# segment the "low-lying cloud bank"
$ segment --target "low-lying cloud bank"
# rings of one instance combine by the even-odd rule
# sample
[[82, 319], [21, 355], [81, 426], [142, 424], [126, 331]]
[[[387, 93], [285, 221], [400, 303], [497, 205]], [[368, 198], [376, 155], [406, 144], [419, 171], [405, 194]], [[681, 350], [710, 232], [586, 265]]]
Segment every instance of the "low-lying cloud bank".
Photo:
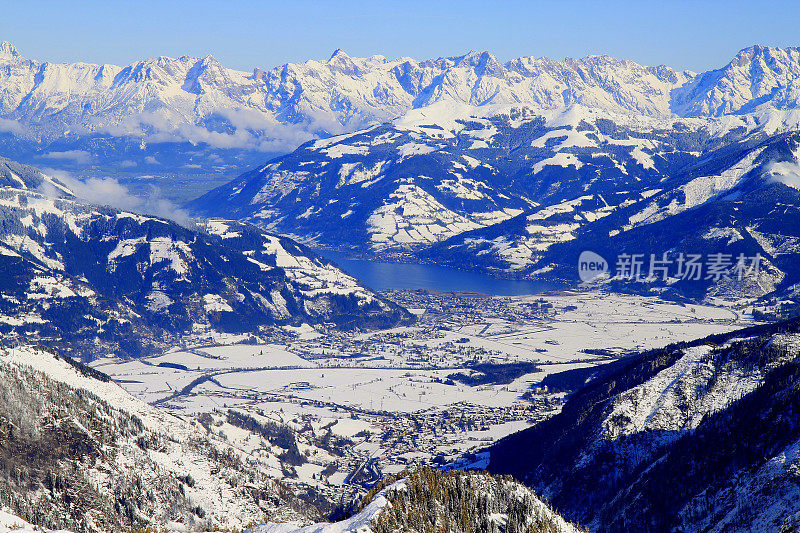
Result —
[[[135, 195], [124, 185], [114, 178], [104, 178], [92, 177], [85, 180], [78, 179], [69, 172], [55, 169], [45, 169], [44, 173], [55, 178], [72, 190], [77, 197], [91, 203], [113, 207], [118, 209], [156, 216], [169, 219], [186, 226], [190, 220], [189, 214], [161, 195], [160, 190], [155, 186], [151, 186], [148, 196]], [[44, 190], [46, 194], [53, 194], [56, 192]]]
[[800, 190], [800, 164], [793, 162], [783, 161], [785, 162], [774, 162], [767, 167], [767, 172], [772, 180], [786, 185], [795, 189]]
[[[290, 151], [316, 136], [307, 131], [307, 125], [299, 124], [282, 124], [271, 115], [248, 109], [225, 109], [205, 118], [203, 123], [189, 123], [172, 116], [167, 112], [146, 112], [124, 118], [113, 124], [96, 124], [90, 132], [107, 134], [116, 137], [130, 137], [139, 138], [149, 143], [174, 142], [188, 142], [194, 144], [206, 144], [213, 148], [222, 149], [241, 149], [265, 152]], [[211, 127], [216, 122], [217, 128]]]

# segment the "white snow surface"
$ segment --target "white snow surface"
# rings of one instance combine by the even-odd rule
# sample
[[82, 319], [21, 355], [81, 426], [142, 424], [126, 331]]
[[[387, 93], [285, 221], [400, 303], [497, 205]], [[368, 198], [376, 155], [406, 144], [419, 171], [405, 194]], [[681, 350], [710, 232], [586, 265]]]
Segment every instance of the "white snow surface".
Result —
[[387, 490], [402, 490], [405, 484], [404, 479], [394, 483], [379, 493], [362, 511], [350, 518], [339, 522], [331, 523], [319, 523], [301, 527], [291, 524], [277, 524], [273, 523], [260, 525], [246, 531], [246, 533], [372, 533], [371, 523], [389, 503], [386, 497]]
[[603, 427], [604, 438], [613, 439], [647, 431], [660, 431], [681, 432], [696, 428], [705, 416], [718, 411], [756, 389], [762, 380], [762, 373], [757, 369], [746, 371], [732, 368], [720, 373], [716, 372], [708, 356], [712, 348], [706, 345], [687, 349], [684, 354], [677, 362], [644, 383], [622, 394], [615, 400], [612, 411], [607, 415]]
[[[241, 528], [262, 516], [261, 511], [254, 508], [251, 501], [226, 479], [224, 469], [215, 468], [211, 461], [196, 448], [188, 445], [191, 441], [205, 440], [222, 453], [242, 454], [239, 450], [209, 434], [198, 424], [189, 422], [134, 397], [112, 381], [105, 382], [83, 375], [68, 363], [34, 347], [23, 347], [0, 349], [0, 363], [28, 367], [43, 373], [49, 378], [75, 389], [88, 391], [116, 409], [138, 417], [146, 428], [163, 437], [166, 448], [162, 450], [142, 450], [133, 441], [120, 443], [114, 461], [122, 468], [137, 468], [144, 482], [154, 476], [169, 472], [172, 476], [191, 475], [196, 482], [194, 487], [185, 487], [187, 496], [205, 510], [211, 521], [219, 526]], [[112, 478], [115, 474], [106, 467], [92, 472], [93, 481], [101, 492], [112, 483]], [[287, 517], [297, 519], [301, 518], [295, 513], [287, 512]], [[174, 528], [180, 529], [180, 525], [172, 524]], [[148, 457], [143, 462], [142, 453]], [[242, 459], [247, 460], [247, 455], [241, 455]]]
[[375, 210], [367, 221], [373, 248], [378, 249], [394, 244], [404, 246], [410, 246], [422, 243], [434, 243], [463, 232], [482, 227], [482, 225], [445, 207], [432, 196], [417, 185], [402, 183], [387, 199], [384, 205]]
[[[12, 44], [4, 42], [0, 56], [1, 115], [18, 124], [16, 130], [33, 137], [55, 138], [67, 131], [87, 134], [134, 135], [148, 142], [171, 140], [205, 142], [221, 148], [288, 149], [325, 132], [334, 135], [369, 127], [433, 105], [487, 107], [515, 104], [546, 111], [567, 109], [577, 103], [603, 111], [645, 117], [718, 117], [748, 111], [764, 124], [785, 127], [800, 96], [795, 83], [800, 77], [800, 55], [796, 48], [752, 47], [741, 51], [726, 67], [700, 75], [663, 66], [648, 67], [603, 55], [555, 60], [548, 58], [522, 57], [502, 63], [489, 52], [472, 51], [460, 56], [421, 61], [406, 57], [391, 59], [379, 55], [363, 58], [353, 57], [338, 49], [328, 60], [312, 60], [245, 72], [225, 67], [213, 57], [160, 57], [138, 61], [126, 66], [79, 63], [49, 63], [25, 58]], [[232, 132], [211, 131], [203, 123], [211, 117], [229, 122]], [[428, 124], [448, 117], [441, 110], [428, 114]], [[567, 139], [568, 144], [579, 147], [582, 140]], [[333, 148], [333, 157], [343, 148]]]
[[42, 533], [72, 533], [66, 530], [59, 530], [43, 529], [30, 523], [15, 515], [6, 508], [0, 509], [0, 533], [33, 533], [37, 532]]

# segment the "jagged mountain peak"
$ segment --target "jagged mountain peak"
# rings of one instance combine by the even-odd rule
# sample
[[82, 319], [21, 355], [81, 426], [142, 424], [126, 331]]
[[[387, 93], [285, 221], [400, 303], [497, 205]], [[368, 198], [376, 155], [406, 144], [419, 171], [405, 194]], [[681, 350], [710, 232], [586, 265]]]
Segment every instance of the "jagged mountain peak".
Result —
[[261, 81], [264, 79], [265, 71], [257, 67], [253, 69], [252, 78], [257, 81]]
[[490, 51], [484, 51], [478, 52], [473, 50], [463, 56], [456, 62], [456, 66], [465, 66], [472, 67], [478, 75], [486, 75], [498, 77], [502, 77], [505, 73], [505, 67]]
[[329, 58], [329, 62], [333, 61], [337, 59], [349, 59], [350, 57], [343, 49], [339, 48], [335, 49]]
[[[242, 72], [224, 67], [213, 56], [147, 59], [126, 66], [79, 64], [44, 64], [35, 60], [22, 61], [9, 43], [0, 48], [0, 61], [14, 67], [0, 74], [0, 117], [15, 120], [30, 130], [30, 138], [51, 140], [63, 137], [64, 130], [137, 137], [159, 142], [170, 139], [252, 150], [261, 148], [260, 136], [275, 138], [279, 150], [288, 150], [311, 137], [347, 133], [397, 118], [411, 110], [441, 101], [478, 106], [516, 104], [542, 111], [563, 109], [576, 102], [607, 112], [669, 118], [677, 116], [702, 117], [748, 112], [760, 104], [787, 110], [798, 102], [794, 81], [800, 78], [800, 53], [794, 48], [750, 47], [726, 67], [699, 76], [665, 66], [650, 67], [604, 55], [559, 60], [529, 56], [502, 62], [489, 51], [472, 50], [464, 55], [425, 60], [374, 56], [359, 59], [338, 48], [328, 60], [291, 63], [262, 71]], [[263, 124], [279, 123], [282, 127], [226, 136], [212, 128], [233, 109], [264, 118]], [[735, 66], [758, 57], [758, 68]], [[228, 123], [227, 130], [241, 129]]]
[[691, 71], [685, 70], [679, 73], [669, 66], [661, 64], [660, 65], [645, 67], [649, 72], [665, 83], [678, 84], [679, 80], [679, 74], [686, 79], [691, 79], [696, 75]]
[[179, 58], [175, 58], [168, 56], [162, 56], [164, 55], [141, 60], [133, 64], [136, 65], [151, 65], [164, 66], [172, 64], [176, 62], [193, 62], [198, 59], [188, 56], [182, 56]]
[[588, 55], [578, 58], [567, 57], [563, 60], [568, 63], [602, 63], [625, 64], [637, 64], [631, 60], [619, 59], [607, 54], [588, 54]]
[[200, 57], [198, 63], [205, 65], [213, 65], [222, 67], [222, 64], [211, 54], [207, 54], [207, 55], [201, 58]]
[[485, 61], [490, 58], [495, 60], [495, 56], [490, 52], [485, 50], [483, 51], [470, 50], [465, 54], [461, 56], [456, 56], [452, 58], [456, 65], [462, 64], [477, 65], [481, 61]]
[[16, 59], [20, 57], [20, 55], [16, 47], [11, 43], [7, 41], [3, 41], [0, 45], [0, 59]]
[[783, 48], [760, 45], [754, 45], [740, 51], [728, 64], [721, 68], [703, 73], [684, 86], [677, 89], [673, 97], [672, 108], [675, 113], [684, 116], [720, 116], [728, 114], [741, 114], [768, 108], [783, 109], [795, 109], [800, 101], [800, 93], [795, 85], [800, 78], [800, 48], [792, 47]]
[[757, 59], [772, 60], [781, 59], [798, 52], [800, 48], [796, 47], [790, 47], [782, 48], [759, 44], [755, 44], [739, 51], [728, 66], [744, 66]]
[[348, 55], [343, 49], [337, 49], [331, 56], [327, 63], [333, 72], [340, 72], [349, 76], [358, 77], [364, 72], [360, 66], [368, 62], [368, 60], [359, 58], [355, 60]]

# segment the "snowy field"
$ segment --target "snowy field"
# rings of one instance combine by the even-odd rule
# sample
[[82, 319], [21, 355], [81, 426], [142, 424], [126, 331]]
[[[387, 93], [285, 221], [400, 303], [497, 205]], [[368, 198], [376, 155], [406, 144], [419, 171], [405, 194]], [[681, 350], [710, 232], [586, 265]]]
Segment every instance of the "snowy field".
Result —
[[[606, 351], [605, 359], [628, 351], [648, 349], [741, 327], [747, 323], [732, 309], [697, 305], [680, 305], [651, 298], [590, 293], [569, 293], [550, 296], [495, 297], [487, 300], [497, 306], [477, 305], [468, 313], [435, 317], [433, 331], [423, 312], [419, 325], [350, 336], [338, 334], [334, 337], [301, 335], [286, 345], [268, 344], [245, 344], [175, 348], [159, 356], [130, 361], [109, 358], [95, 361], [92, 365], [112, 376], [130, 391], [151, 402], [169, 399], [169, 406], [196, 412], [224, 405], [239, 405], [262, 398], [295, 398], [364, 409], [407, 412], [460, 402], [498, 407], [519, 401], [518, 396], [547, 374], [599, 362], [599, 352]], [[497, 363], [529, 361], [539, 364], [542, 371], [521, 377], [508, 384], [471, 386], [436, 383], [473, 360]], [[549, 306], [547, 315], [520, 320], [518, 310], [544, 301]]]
[[[660, 347], [676, 341], [692, 339], [737, 328], [747, 324], [735, 310], [710, 306], [673, 304], [649, 297], [569, 293], [550, 296], [495, 297], [480, 301], [494, 305], [475, 305], [467, 312], [425, 319], [426, 311], [417, 325], [361, 334], [321, 336], [303, 334], [286, 344], [244, 344], [175, 348], [159, 356], [130, 361], [109, 358], [95, 361], [92, 365], [112, 376], [130, 391], [150, 402], [164, 401], [172, 407], [198, 412], [226, 405], [237, 405], [261, 399], [293, 398], [363, 409], [408, 412], [461, 402], [490, 406], [509, 405], [519, 400], [519, 395], [547, 374], [599, 362], [625, 352]], [[519, 377], [509, 384], [473, 386], [438, 383], [474, 360], [501, 364], [523, 361], [538, 363], [542, 371]], [[522, 311], [537, 303], [547, 313], [521, 319]]]
[[[549, 374], [600, 364], [624, 354], [743, 327], [751, 322], [734, 309], [699, 305], [679, 305], [654, 298], [581, 292], [507, 297], [403, 291], [386, 294], [414, 311], [420, 320], [412, 326], [365, 333], [316, 332], [307, 327], [290, 330], [294, 336], [285, 343], [183, 345], [156, 356], [131, 361], [109, 358], [97, 360], [91, 365], [108, 374], [135, 395], [186, 416], [237, 408], [243, 412], [267, 413], [270, 419], [298, 430], [298, 443], [315, 459], [295, 468], [298, 478], [311, 486], [347, 485], [351, 472], [375, 464], [384, 473], [395, 472], [414, 462], [427, 462], [439, 454], [451, 458], [521, 429], [557, 410], [561, 395], [535, 399], [522, 396]], [[500, 364], [533, 362], [535, 371], [516, 374], [507, 379], [469, 385], [453, 378], [454, 374], [476, 375], [475, 364]], [[344, 460], [318, 448], [316, 439], [329, 432], [348, 441]], [[225, 423], [218, 430], [244, 449], [261, 447], [258, 438]]]

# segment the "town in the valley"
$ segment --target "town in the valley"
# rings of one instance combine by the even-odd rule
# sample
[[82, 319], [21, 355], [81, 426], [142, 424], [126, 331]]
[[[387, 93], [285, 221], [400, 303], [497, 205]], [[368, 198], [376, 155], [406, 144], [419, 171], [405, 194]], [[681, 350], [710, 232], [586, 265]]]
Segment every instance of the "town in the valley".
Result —
[[638, 351], [735, 329], [752, 323], [752, 309], [669, 302], [652, 297], [575, 291], [519, 296], [499, 296], [419, 290], [395, 290], [382, 293], [417, 315], [415, 324], [386, 330], [345, 332], [332, 328], [303, 326], [269, 330], [263, 337], [227, 335], [197, 336], [156, 356], [133, 360], [102, 358], [91, 363], [137, 396], [183, 417], [196, 416], [210, 431], [265, 462], [290, 484], [333, 501], [356, 497], [387, 475], [425, 464], [444, 464], [469, 458], [494, 441], [556, 413], [575, 379], [559, 379], [583, 368], [577, 379], [590, 380], [593, 367]]

